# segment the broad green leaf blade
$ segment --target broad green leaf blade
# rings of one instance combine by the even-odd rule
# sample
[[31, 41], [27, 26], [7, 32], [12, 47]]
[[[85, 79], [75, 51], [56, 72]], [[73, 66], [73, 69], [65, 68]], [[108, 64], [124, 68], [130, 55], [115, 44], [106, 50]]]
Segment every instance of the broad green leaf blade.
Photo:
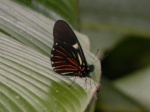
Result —
[[[56, 110], [60, 111], [71, 112], [69, 111], [76, 112], [81, 112], [85, 109], [91, 98], [93, 93], [95, 90], [95, 86], [93, 82], [88, 82], [84, 86], [85, 80], [86, 79], [77, 78], [77, 84], [74, 83], [71, 87], [67, 87], [72, 83], [72, 81], [63, 76], [61, 76], [57, 74], [52, 71], [50, 66], [49, 58], [39, 53], [34, 50], [27, 47], [13, 40], [2, 34], [0, 36], [0, 81], [1, 99], [0, 101], [3, 106], [1, 107], [8, 109], [6, 112], [9, 112], [9, 110], [13, 111], [17, 112], [19, 111], [23, 111], [36, 112], [42, 110], [47, 112]], [[82, 87], [88, 86], [87, 89], [86, 89]]]
[[[46, 19], [43, 15], [41, 18], [41, 15], [37, 13], [36, 13], [29, 9], [13, 2], [14, 1], [5, 0], [7, 1], [2, 1], [0, 2], [1, 8], [1, 17], [0, 15], [1, 28], [3, 31], [7, 31], [7, 33], [12, 37], [10, 38], [14, 38], [24, 44], [48, 56], [49, 54], [50, 44], [52, 44], [52, 35], [49, 34], [52, 34], [52, 24], [53, 22], [47, 18]], [[51, 40], [50, 38], [51, 36]], [[27, 38], [24, 38], [25, 37]]]
[[[11, 38], [14, 38], [20, 42], [38, 51], [39, 52], [48, 56], [50, 55], [50, 50], [53, 43], [53, 38], [52, 31], [54, 23], [53, 21], [41, 15], [40, 14], [40, 13], [35, 12], [28, 8], [20, 5], [10, 0], [5, 0], [7, 1], [0, 1], [0, 13], [1, 11], [0, 19], [1, 29], [11, 36]], [[84, 47], [88, 49], [89, 49], [89, 42], [86, 36], [78, 33], [79, 32], [76, 32], [77, 36], [80, 36], [79, 40], [81, 40], [81, 43], [82, 43], [82, 39], [85, 43], [80, 45]]]
[[[52, 47], [53, 43], [53, 39], [52, 32], [54, 22], [51, 20], [27, 8], [15, 3], [10, 0], [6, 0], [4, 1], [0, 1], [0, 26], [1, 30], [0, 37], [0, 109], [4, 112], [10, 112], [8, 111], [19, 112], [25, 111], [28, 112], [35, 112], [39, 111], [50, 112], [60, 111], [69, 112], [81, 112], [85, 110], [91, 99], [96, 89], [96, 87], [92, 79], [87, 79], [87, 81], [83, 78], [76, 78], [75, 83], [70, 87], [68, 87], [74, 79], [74, 77], [70, 78], [65, 77], [55, 73], [52, 70], [50, 62], [50, 51]], [[86, 50], [85, 52], [88, 63], [93, 59], [93, 55], [89, 51], [89, 42], [86, 36], [76, 32], [77, 35], [81, 44]], [[97, 83], [100, 79], [100, 66], [97, 62], [94, 73], [92, 75]]]
[[49, 17], [53, 19], [54, 20], [63, 19], [67, 20], [70, 24], [72, 24], [75, 29], [78, 29], [79, 28], [78, 24], [79, 20], [78, 3], [78, 0], [43, 0], [45, 1], [41, 0], [34, 0], [30, 1], [24, 0], [15, 0], [18, 1], [24, 4], [25, 5], [26, 5], [43, 14], [44, 14]]

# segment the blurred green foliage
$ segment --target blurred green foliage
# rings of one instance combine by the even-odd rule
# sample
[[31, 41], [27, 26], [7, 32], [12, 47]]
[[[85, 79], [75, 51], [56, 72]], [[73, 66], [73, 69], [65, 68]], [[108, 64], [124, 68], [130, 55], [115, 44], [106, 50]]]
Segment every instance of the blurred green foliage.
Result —
[[150, 39], [146, 38], [144, 38], [137, 36], [135, 36], [131, 35], [133, 36], [128, 36], [123, 39], [121, 43], [120, 41], [111, 51], [107, 51], [106, 55], [102, 61], [103, 69], [103, 74], [107, 77], [111, 79], [115, 79], [133, 72], [139, 69], [141, 69], [147, 67], [149, 64], [150, 66], [150, 51], [149, 53], [150, 47]]
[[149, 19], [150, 13], [147, 12], [150, 10], [149, 4], [150, 2], [147, 0], [139, 1], [141, 0], [135, 0], [129, 1], [131, 0], [122, 1], [118, 0], [114, 1], [108, 0], [93, 0], [91, 4], [91, 0], [81, 1], [80, 2], [81, 31], [87, 35], [88, 35], [91, 42], [91, 49], [94, 54], [98, 48], [100, 52], [99, 56], [101, 60], [102, 68], [102, 79], [101, 84], [102, 86], [99, 95], [96, 110], [96, 112], [128, 112], [137, 112], [150, 111], [150, 109], [147, 103], [150, 103], [150, 98], [148, 94], [145, 93], [150, 92], [150, 88], [144, 85], [150, 85], [150, 83], [148, 80], [150, 66], [150, 21]]

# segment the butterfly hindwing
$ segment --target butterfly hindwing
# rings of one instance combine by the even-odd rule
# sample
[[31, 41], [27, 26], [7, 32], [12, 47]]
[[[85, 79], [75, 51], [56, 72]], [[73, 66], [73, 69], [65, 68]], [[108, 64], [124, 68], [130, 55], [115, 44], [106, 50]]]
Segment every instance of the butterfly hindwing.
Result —
[[63, 75], [78, 75], [76, 74], [79, 69], [79, 61], [77, 61], [77, 55], [75, 51], [75, 49], [74, 49], [69, 45], [65, 43], [61, 43], [61, 42], [59, 43], [55, 43], [54, 47], [53, 45], [53, 50], [51, 51], [52, 57], [51, 55], [52, 65], [55, 71]]

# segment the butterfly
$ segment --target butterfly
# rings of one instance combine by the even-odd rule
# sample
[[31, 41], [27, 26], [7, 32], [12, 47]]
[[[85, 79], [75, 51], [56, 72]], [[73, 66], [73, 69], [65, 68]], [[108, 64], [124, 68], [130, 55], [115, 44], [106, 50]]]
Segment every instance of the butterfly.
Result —
[[90, 77], [90, 73], [94, 71], [94, 65], [88, 65], [84, 54], [81, 46], [75, 34], [71, 28], [66, 22], [62, 20], [58, 20], [54, 25], [53, 32], [54, 39], [54, 43], [53, 47], [51, 51], [51, 63], [54, 71], [59, 74], [67, 76], [73, 76], [86, 77]]

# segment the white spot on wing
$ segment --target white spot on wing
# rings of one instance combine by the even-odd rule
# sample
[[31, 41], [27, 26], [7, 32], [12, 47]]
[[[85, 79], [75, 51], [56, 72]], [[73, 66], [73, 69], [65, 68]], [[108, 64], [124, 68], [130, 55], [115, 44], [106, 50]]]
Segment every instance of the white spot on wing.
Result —
[[80, 56], [78, 52], [77, 55], [78, 53], [78, 57], [80, 65], [82, 64], [82, 61]]
[[71, 46], [74, 47], [76, 49], [78, 49], [78, 43], [75, 44]]

